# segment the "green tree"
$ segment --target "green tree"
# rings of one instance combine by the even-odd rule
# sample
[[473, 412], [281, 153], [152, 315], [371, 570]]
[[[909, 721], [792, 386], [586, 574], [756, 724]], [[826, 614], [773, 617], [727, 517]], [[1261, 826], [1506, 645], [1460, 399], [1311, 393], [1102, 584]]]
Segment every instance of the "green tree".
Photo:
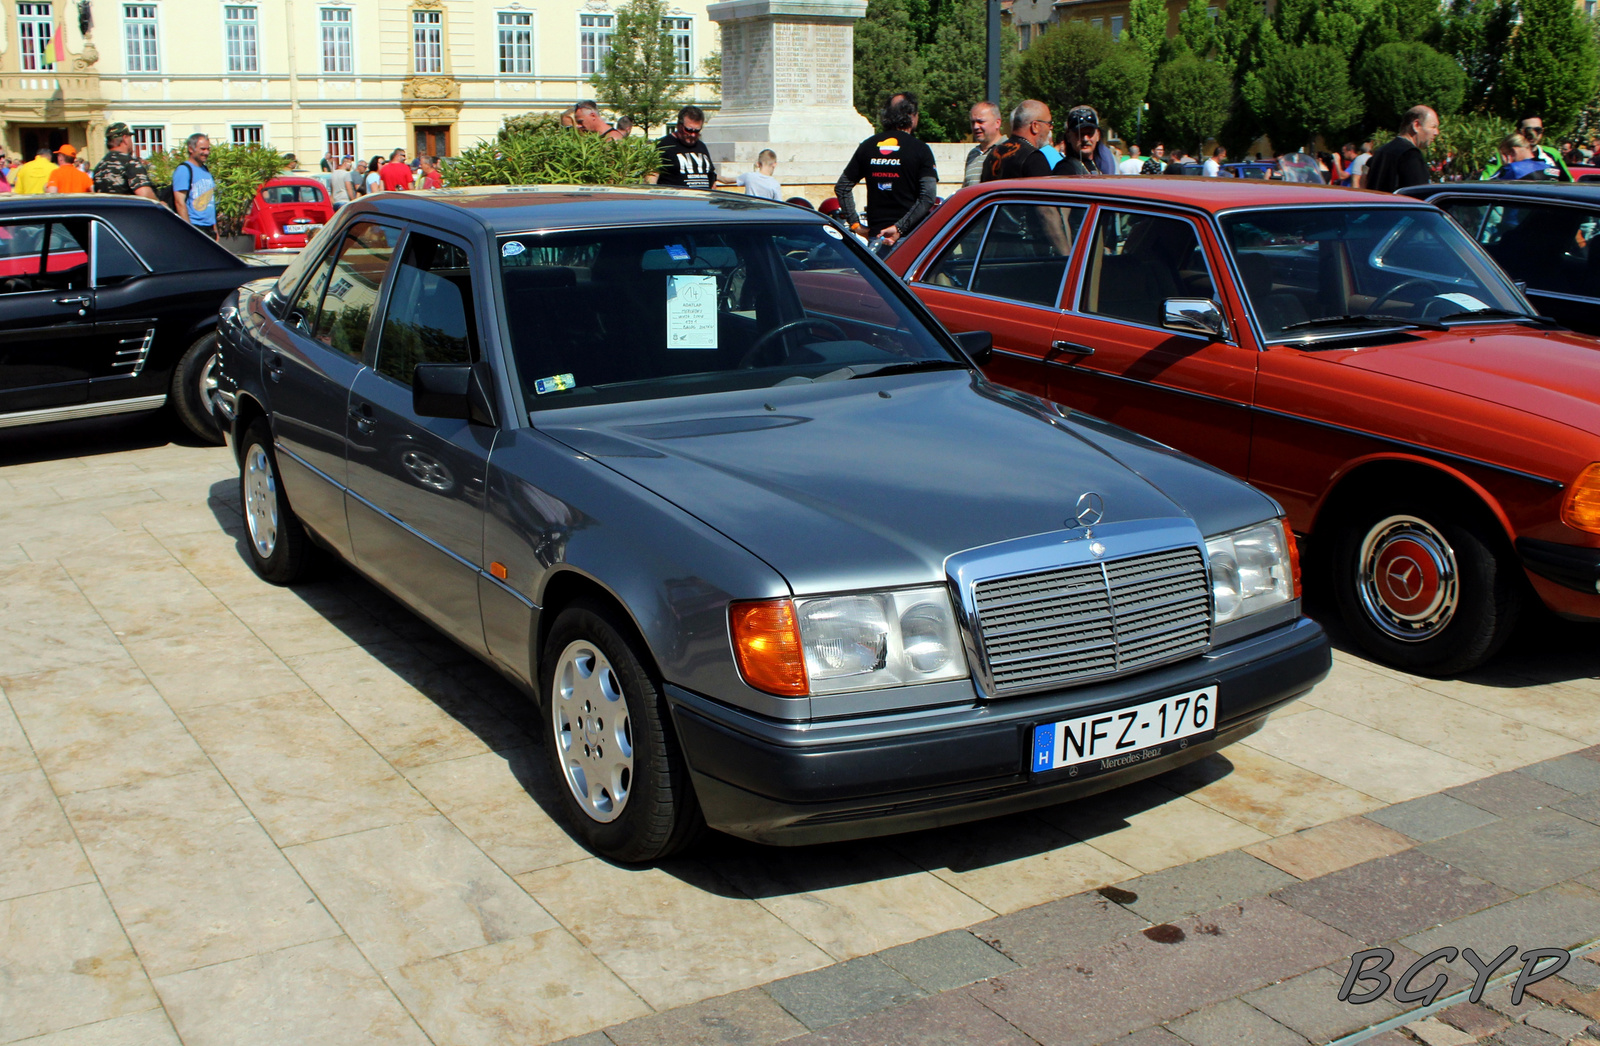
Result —
[[[236, 235], [252, 205], [257, 191], [264, 182], [283, 173], [285, 156], [272, 147], [244, 146], [213, 141], [207, 167], [216, 183], [215, 197], [218, 232], [222, 235]], [[168, 151], [152, 155], [148, 171], [156, 187], [171, 185], [173, 171], [187, 159], [186, 147], [181, 144]]]
[[563, 128], [556, 117], [547, 113], [507, 118], [495, 139], [480, 143], [443, 162], [442, 173], [446, 186], [562, 184], [619, 185], [640, 183], [646, 174], [658, 170], [662, 156], [648, 137], [631, 136], [613, 141]]
[[1181, 42], [1190, 53], [1201, 59], [1208, 58], [1215, 46], [1215, 31], [1208, 0], [1190, 0], [1184, 10], [1180, 13], [1178, 35], [1175, 39]]
[[1236, 88], [1243, 76], [1257, 65], [1262, 36], [1271, 29], [1261, 5], [1253, 2], [1236, 2], [1225, 5], [1213, 27], [1213, 45], [1216, 51], [1216, 59], [1234, 81]]
[[1464, 108], [1471, 112], [1488, 112], [1495, 100], [1495, 92], [1510, 43], [1515, 12], [1512, 0], [1453, 0], [1443, 19], [1441, 48], [1461, 65], [1468, 77]]
[[1102, 122], [1106, 123], [1122, 137], [1131, 141], [1136, 132], [1139, 111], [1148, 91], [1151, 77], [1151, 64], [1136, 44], [1129, 42], [1115, 43], [1107, 57], [1089, 72], [1087, 94], [1080, 100], [1096, 107]]
[[1246, 75], [1242, 94], [1260, 126], [1271, 138], [1274, 148], [1281, 152], [1302, 149], [1320, 134], [1332, 135], [1353, 126], [1361, 117], [1361, 104], [1350, 84], [1347, 62], [1337, 49], [1326, 44], [1309, 44], [1272, 53], [1260, 68]]
[[1530, 116], [1541, 116], [1551, 138], [1570, 131], [1583, 107], [1594, 99], [1600, 74], [1600, 62], [1590, 28], [1570, 0], [1519, 0], [1518, 9], [1522, 20], [1513, 36], [1497, 89], [1499, 113], [1515, 120]]
[[853, 98], [855, 109], [876, 127], [886, 98], [895, 91], [912, 91], [923, 94], [923, 77], [917, 37], [907, 0], [871, 0], [865, 16], [856, 23], [854, 30], [854, 71]]
[[1166, 0], [1130, 0], [1123, 33], [1123, 42], [1131, 42], [1136, 46], [1148, 63], [1153, 64], [1159, 59], [1164, 44], [1167, 39], [1168, 15]]
[[[922, 117], [917, 136], [929, 141], [958, 142], [970, 137], [969, 108], [986, 95], [986, 0], [943, 0], [940, 6], [940, 23], [932, 43], [922, 51], [922, 65], [925, 70], [921, 100]], [[1001, 54], [1001, 99], [996, 100], [1005, 113], [1017, 99], [1017, 72], [1022, 59], [1017, 30], [1009, 24], [1002, 27]]]
[[1061, 23], [1044, 32], [1023, 55], [1018, 74], [1018, 88], [1023, 95], [1046, 102], [1058, 116], [1074, 105], [1086, 101], [1091, 93], [1090, 73], [1111, 55], [1114, 45], [1108, 33], [1080, 20]]
[[1514, 130], [1512, 124], [1503, 118], [1486, 114], [1461, 114], [1441, 117], [1441, 129], [1428, 151], [1429, 162], [1446, 161], [1445, 175], [1458, 175], [1465, 180], [1475, 180], [1498, 156], [1498, 144]]
[[1401, 116], [1407, 109], [1420, 104], [1432, 106], [1442, 116], [1459, 112], [1465, 95], [1467, 77], [1459, 64], [1452, 58], [1421, 42], [1403, 43], [1387, 43], [1368, 54], [1361, 67], [1367, 119], [1382, 127], [1397, 128]]
[[1198, 149], [1204, 141], [1220, 133], [1230, 115], [1233, 87], [1225, 69], [1219, 63], [1204, 60], [1191, 53], [1184, 53], [1156, 68], [1151, 78], [1149, 97], [1155, 132], [1172, 146], [1182, 145], [1185, 149]]
[[687, 80], [678, 75], [674, 42], [665, 22], [667, 7], [665, 0], [629, 0], [617, 12], [610, 50], [602, 60], [601, 67], [590, 79], [600, 103], [619, 114], [630, 118], [643, 128], [647, 137], [652, 127], [665, 125], [674, 115]]

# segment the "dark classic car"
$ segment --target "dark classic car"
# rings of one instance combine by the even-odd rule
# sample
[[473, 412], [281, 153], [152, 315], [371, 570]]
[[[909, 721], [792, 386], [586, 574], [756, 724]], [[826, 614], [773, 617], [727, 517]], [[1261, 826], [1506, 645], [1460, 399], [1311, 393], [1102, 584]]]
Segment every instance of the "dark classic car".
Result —
[[155, 202], [134, 196], [54, 195], [0, 196], [0, 428], [170, 407], [187, 428], [203, 440], [223, 442], [209, 402], [214, 389], [215, 331], [218, 309], [242, 283], [281, 271], [281, 267], [252, 265], [236, 257]]
[[1401, 189], [1401, 194], [1431, 202], [1445, 210], [1513, 279], [1524, 285], [1523, 294], [1543, 313], [1576, 330], [1600, 336], [1600, 253], [1591, 244], [1600, 227], [1600, 184], [1500, 181], [1445, 183]]
[[867, 251], [818, 214], [745, 196], [660, 189], [549, 188], [386, 193], [350, 204], [278, 280], [247, 285], [224, 310], [223, 412], [231, 416], [252, 560], [264, 579], [286, 584], [302, 574], [314, 543], [331, 550], [536, 697], [561, 798], [579, 837], [609, 858], [650, 861], [682, 845], [701, 824], [760, 841], [803, 843], [927, 827], [1055, 802], [1160, 772], [1236, 741], [1325, 675], [1330, 655], [1321, 629], [1300, 614], [1295, 547], [1271, 499], [1216, 471], [1116, 428], [986, 382], [966, 353], [984, 354], [987, 335], [950, 337]]
[[1228, 180], [1036, 179], [989, 183], [959, 192], [900, 245], [888, 261], [950, 330], [985, 329], [994, 335], [990, 378], [1137, 431], [1246, 479], [1277, 499], [1330, 576], [1343, 619], [1370, 654], [1410, 670], [1449, 675], [1485, 661], [1510, 634], [1522, 607], [1535, 600], [1575, 620], [1600, 620], [1600, 343], [1540, 318], [1492, 260], [1437, 209], [1408, 198], [1341, 188]]

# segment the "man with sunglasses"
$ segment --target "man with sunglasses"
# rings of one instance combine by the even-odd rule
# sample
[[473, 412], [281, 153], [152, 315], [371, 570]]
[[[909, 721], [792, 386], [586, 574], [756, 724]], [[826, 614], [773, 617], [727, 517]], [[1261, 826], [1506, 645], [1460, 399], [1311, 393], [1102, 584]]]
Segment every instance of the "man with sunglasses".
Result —
[[1117, 162], [1109, 147], [1102, 140], [1097, 111], [1092, 106], [1080, 105], [1069, 110], [1065, 124], [1066, 157], [1054, 167], [1052, 174], [1061, 175], [1102, 174], [1113, 175], [1117, 173]]
[[683, 188], [709, 190], [717, 184], [718, 176], [708, 150], [700, 137], [705, 120], [705, 113], [698, 106], [686, 105], [678, 113], [674, 130], [659, 140], [657, 146], [662, 156], [661, 167], [657, 173], [646, 175], [646, 181], [653, 184]]
[[[1531, 116], [1522, 120], [1518, 126], [1518, 133], [1534, 147], [1536, 156], [1544, 160], [1547, 167], [1551, 168], [1550, 175], [1558, 180], [1572, 182], [1576, 180], [1571, 173], [1559, 152], [1543, 143], [1544, 127], [1541, 117]], [[1480, 175], [1480, 180], [1489, 180], [1497, 176], [1503, 162], [1498, 156]]]
[[1050, 109], [1043, 101], [1028, 99], [1018, 104], [1012, 112], [1010, 121], [1011, 135], [993, 147], [984, 161], [981, 178], [983, 182], [1003, 179], [1048, 176], [1051, 172], [1051, 166], [1041, 149], [1050, 143], [1052, 124]]

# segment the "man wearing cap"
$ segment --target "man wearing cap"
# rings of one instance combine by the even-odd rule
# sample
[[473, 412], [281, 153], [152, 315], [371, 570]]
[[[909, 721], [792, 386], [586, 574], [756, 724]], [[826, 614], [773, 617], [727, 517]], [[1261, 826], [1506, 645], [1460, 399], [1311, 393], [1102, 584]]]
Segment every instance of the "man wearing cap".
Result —
[[1052, 169], [1054, 175], [1117, 174], [1117, 162], [1109, 147], [1102, 143], [1097, 111], [1092, 106], [1080, 105], [1070, 109], [1066, 116], [1064, 136], [1068, 154]]
[[117, 122], [106, 129], [107, 152], [93, 170], [93, 191], [97, 193], [140, 196], [153, 200], [158, 199], [145, 163], [133, 155], [133, 137], [131, 129], [126, 123]]
[[64, 144], [57, 148], [57, 167], [49, 174], [44, 193], [89, 193], [93, 191], [93, 185], [91, 177], [76, 166], [77, 152], [76, 148], [69, 144]]
[[15, 192], [19, 194], [39, 194], [44, 192], [49, 178], [55, 169], [51, 151], [48, 147], [42, 147], [37, 150], [34, 159], [18, 167], [12, 174], [12, 180]]

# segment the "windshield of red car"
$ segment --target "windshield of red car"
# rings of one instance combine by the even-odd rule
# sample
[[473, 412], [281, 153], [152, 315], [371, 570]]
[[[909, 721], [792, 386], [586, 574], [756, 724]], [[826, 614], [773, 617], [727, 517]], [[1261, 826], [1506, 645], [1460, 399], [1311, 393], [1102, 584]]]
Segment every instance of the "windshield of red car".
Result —
[[1289, 341], [1337, 333], [1340, 327], [1362, 328], [1384, 318], [1421, 323], [1481, 322], [1501, 313], [1528, 314], [1528, 306], [1500, 270], [1446, 215], [1432, 208], [1350, 207], [1253, 210], [1225, 215], [1220, 223], [1251, 308], [1267, 341]]
[[533, 233], [501, 238], [498, 248], [512, 348], [529, 409], [666, 397], [849, 377], [896, 364], [963, 365], [858, 250], [831, 226], [782, 224], [721, 229], [653, 227], [545, 236]]

